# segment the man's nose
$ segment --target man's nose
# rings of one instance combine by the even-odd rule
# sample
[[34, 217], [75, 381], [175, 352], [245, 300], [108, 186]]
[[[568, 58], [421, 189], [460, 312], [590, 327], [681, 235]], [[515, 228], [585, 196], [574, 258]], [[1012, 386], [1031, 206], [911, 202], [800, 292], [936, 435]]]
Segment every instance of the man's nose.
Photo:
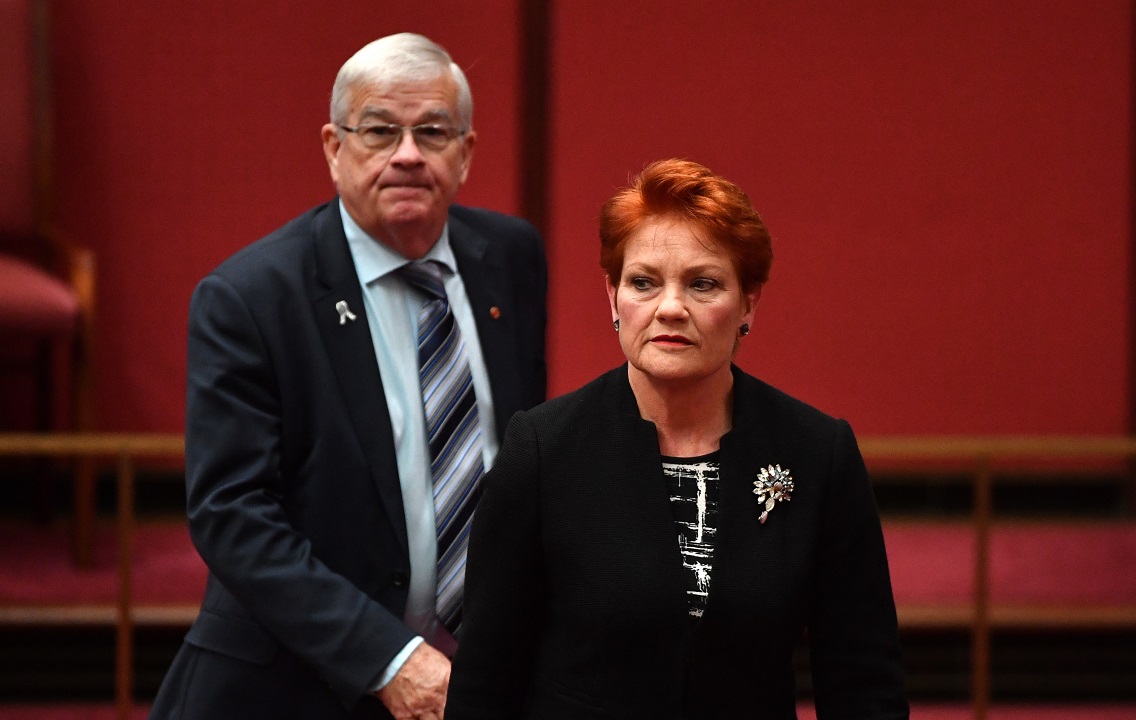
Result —
[[391, 163], [400, 165], [417, 164], [424, 162], [423, 156], [414, 139], [413, 132], [408, 128], [403, 128], [390, 160]]

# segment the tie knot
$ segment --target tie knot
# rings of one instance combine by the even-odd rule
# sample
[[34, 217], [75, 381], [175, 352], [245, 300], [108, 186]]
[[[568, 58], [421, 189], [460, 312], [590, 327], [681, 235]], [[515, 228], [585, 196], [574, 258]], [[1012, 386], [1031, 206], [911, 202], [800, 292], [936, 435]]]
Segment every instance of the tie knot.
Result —
[[398, 269], [398, 273], [412, 286], [427, 294], [433, 299], [447, 300], [447, 297], [442, 277], [443, 268], [438, 262], [430, 260], [411, 262]]

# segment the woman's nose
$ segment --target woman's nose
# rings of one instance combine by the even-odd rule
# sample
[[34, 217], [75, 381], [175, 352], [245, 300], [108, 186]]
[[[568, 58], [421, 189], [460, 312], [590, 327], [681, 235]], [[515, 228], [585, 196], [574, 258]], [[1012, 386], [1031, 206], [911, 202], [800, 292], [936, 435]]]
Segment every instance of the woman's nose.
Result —
[[664, 287], [656, 313], [660, 317], [671, 319], [683, 317], [686, 313], [684, 298], [680, 288], [669, 286]]

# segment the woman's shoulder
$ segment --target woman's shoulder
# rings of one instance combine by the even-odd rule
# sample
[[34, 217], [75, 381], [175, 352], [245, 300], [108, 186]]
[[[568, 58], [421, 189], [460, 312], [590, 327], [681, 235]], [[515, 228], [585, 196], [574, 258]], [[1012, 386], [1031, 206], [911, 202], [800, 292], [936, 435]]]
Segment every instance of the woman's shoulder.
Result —
[[602, 413], [604, 407], [616, 407], [618, 396], [627, 385], [625, 365], [603, 374], [577, 389], [551, 399], [523, 413], [529, 421], [538, 426], [572, 425], [585, 418], [594, 417], [598, 413]]
[[741, 370], [734, 366], [735, 394], [735, 422], [753, 421], [761, 417], [767, 420], [775, 418], [776, 424], [818, 429], [831, 432], [834, 427], [845, 423], [841, 420], [810, 404]]

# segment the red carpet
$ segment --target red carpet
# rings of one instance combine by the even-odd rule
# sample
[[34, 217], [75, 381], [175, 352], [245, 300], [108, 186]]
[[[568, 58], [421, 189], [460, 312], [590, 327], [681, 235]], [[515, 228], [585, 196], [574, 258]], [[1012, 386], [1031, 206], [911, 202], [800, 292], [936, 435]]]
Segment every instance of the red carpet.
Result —
[[[71, 563], [68, 529], [62, 525], [41, 526], [25, 522], [10, 522], [0, 525], [0, 604], [19, 604], [113, 603], [117, 593], [116, 542], [113, 525], [101, 525], [97, 531], [92, 567], [81, 571]], [[156, 523], [139, 524], [134, 540], [133, 586], [135, 601], [141, 604], [196, 603], [201, 600], [206, 576], [205, 567], [193, 548], [184, 524], [176, 522]]]
[[[993, 599], [1000, 602], [1042, 602], [1048, 604], [1136, 604], [1136, 523], [1001, 524], [993, 534], [991, 552]], [[45, 527], [23, 522], [0, 524], [0, 604], [113, 602], [116, 590], [114, 532], [109, 523], [99, 528], [93, 568], [79, 571], [69, 561], [67, 528], [59, 524]], [[972, 586], [973, 537], [966, 523], [888, 522], [885, 531], [897, 604], [967, 603]], [[140, 604], [193, 603], [200, 601], [206, 573], [181, 522], [150, 522], [139, 526], [135, 539], [134, 594]]]
[[[1102, 705], [1067, 706], [1044, 706], [1023, 705], [992, 708], [989, 720], [1136, 720], [1136, 706]], [[114, 708], [108, 705], [76, 705], [68, 704], [49, 706], [14, 705], [8, 706], [0, 705], [0, 720], [116, 720]], [[912, 708], [912, 720], [970, 720], [974, 715], [967, 705], [917, 705]], [[815, 720], [815, 714], [810, 706], [800, 706], [798, 714], [799, 720]], [[131, 718], [141, 720], [146, 717], [147, 707], [137, 706]]]
[[[995, 602], [1012, 603], [1136, 605], [1136, 523], [1048, 523], [1004, 524], [997, 527], [991, 537], [991, 597]], [[966, 523], [886, 522], [885, 537], [897, 604], [912, 603], [967, 603], [973, 590], [974, 537], [972, 527]]]
[[[1136, 605], [1136, 523], [1001, 524], [992, 536], [992, 589], [995, 601]], [[99, 528], [93, 568], [77, 571], [70, 562], [67, 527], [60, 525], [44, 527], [24, 522], [0, 523], [0, 604], [18, 605], [81, 602], [113, 602], [116, 590], [114, 529], [108, 522]], [[972, 585], [973, 538], [967, 523], [903, 522], [885, 523], [885, 532], [898, 604], [966, 604]], [[189, 604], [199, 602], [207, 573], [193, 548], [182, 522], [148, 522], [139, 527], [135, 538], [134, 584], [136, 601], [142, 604]], [[1136, 705], [1082, 705], [1078, 706], [1006, 706], [993, 709], [990, 720], [1136, 720]], [[0, 705], [0, 720], [111, 720], [116, 716], [110, 704]], [[967, 705], [917, 705], [911, 716], [917, 720], [968, 720], [973, 714]], [[816, 720], [811, 707], [801, 707], [800, 720]], [[146, 708], [139, 705], [133, 717], [145, 718]]]

